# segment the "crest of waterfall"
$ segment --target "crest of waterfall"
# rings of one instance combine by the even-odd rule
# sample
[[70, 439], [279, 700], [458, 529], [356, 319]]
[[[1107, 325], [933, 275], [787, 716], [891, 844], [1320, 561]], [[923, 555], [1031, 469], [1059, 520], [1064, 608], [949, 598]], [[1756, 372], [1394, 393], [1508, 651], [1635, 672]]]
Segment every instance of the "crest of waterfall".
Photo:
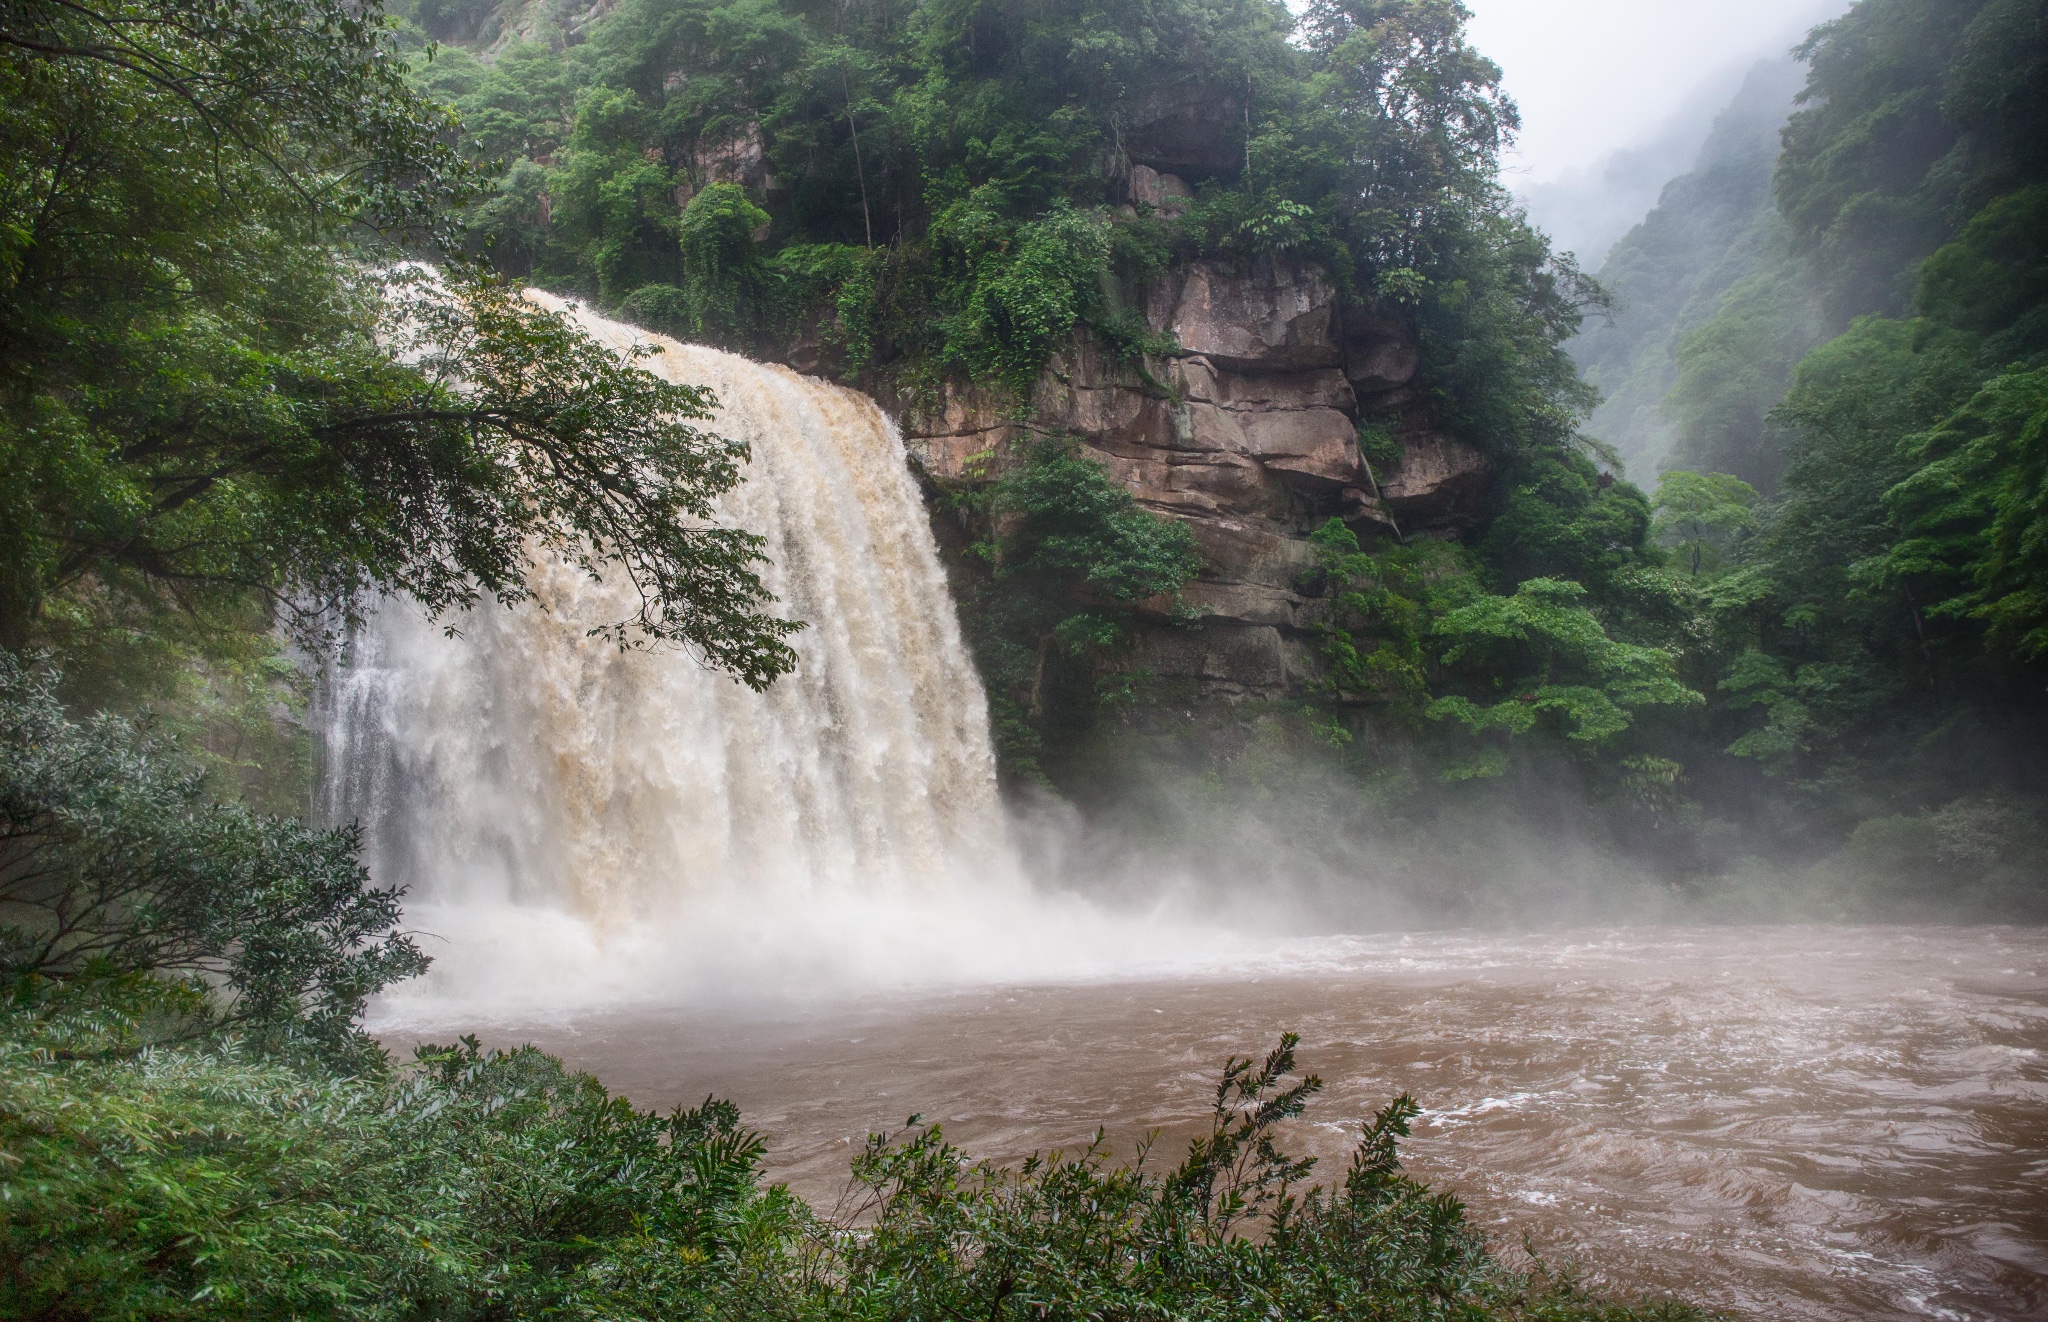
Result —
[[362, 822], [371, 871], [440, 916], [505, 908], [578, 921], [598, 940], [689, 906], [760, 906], [938, 895], [1009, 869], [983, 692], [966, 651], [926, 516], [896, 428], [867, 396], [717, 350], [663, 340], [576, 309], [584, 329], [615, 348], [653, 344], [644, 366], [673, 380], [711, 387], [720, 405], [710, 428], [752, 447], [744, 481], [721, 501], [721, 518], [766, 538], [765, 579], [786, 615], [803, 621], [796, 671], [758, 694], [676, 650], [622, 650], [587, 631], [633, 613], [623, 573], [598, 583], [568, 565], [540, 564], [532, 572], [533, 601], [513, 610], [491, 605], [437, 624], [403, 602], [385, 602], [362, 629], [326, 697], [325, 810], [332, 820]]

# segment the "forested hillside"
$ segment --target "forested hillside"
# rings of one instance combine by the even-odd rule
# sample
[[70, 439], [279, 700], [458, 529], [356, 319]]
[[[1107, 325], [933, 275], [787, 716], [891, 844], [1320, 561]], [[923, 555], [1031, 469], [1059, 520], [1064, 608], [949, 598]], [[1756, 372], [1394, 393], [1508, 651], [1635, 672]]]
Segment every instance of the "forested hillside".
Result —
[[[627, 0], [583, 35], [541, 27], [542, 42], [501, 42], [488, 65], [465, 49], [443, 49], [421, 73], [421, 86], [452, 102], [505, 172], [475, 219], [478, 241], [504, 269], [589, 296], [659, 329], [778, 355], [797, 337], [822, 337], [832, 371], [923, 386], [948, 372], [1026, 392], [1049, 355], [1079, 326], [1125, 355], [1142, 352], [1147, 334], [1128, 301], [1168, 265], [1196, 255], [1288, 254], [1327, 266], [1352, 304], [1411, 306], [1440, 338], [1488, 344], [1495, 370], [1442, 381], [1443, 397], [1494, 429], [1496, 445], [1564, 443], [1575, 386], [1552, 340], [1575, 325], [1576, 286], [1514, 215], [1494, 176], [1498, 150], [1516, 122], [1491, 64], [1466, 44], [1453, 6], [1312, 5], [1298, 28], [1284, 8], [1258, 0], [1150, 5], [761, 5]], [[477, 29], [431, 8], [420, 19], [450, 35]], [[489, 31], [516, 29], [489, 7]], [[1458, 355], [1440, 353], [1435, 366], [1457, 372]]]
[[[1615, 251], [1601, 277], [1619, 305], [1613, 320], [1591, 324], [1573, 350], [1607, 395], [1592, 428], [1627, 447], [1645, 481], [1666, 469], [1658, 497], [1665, 542], [1707, 550], [1697, 577], [1722, 652], [1712, 708], [1762, 721], [1726, 747], [1851, 828], [1859, 868], [1951, 870], [1975, 851], [2028, 849], [2038, 833], [2044, 643], [2040, 543], [2044, 265], [2048, 15], [2038, 4], [1867, 0], [1799, 47], [1807, 79], [1773, 157], [1714, 150]], [[1779, 95], [1753, 84], [1723, 118], [1751, 142]], [[1880, 804], [1932, 814], [1877, 815]]]
[[[1337, 892], [1394, 887], [1432, 912], [1468, 912], [1501, 876], [1488, 852], [1446, 842], [1519, 839], [1717, 892], [1753, 873], [1786, 903], [1993, 906], [2038, 822], [2041, 612], [2029, 537], [2029, 396], [2038, 300], [2039, 14], [2011, 5], [1868, 0], [1800, 50], [1754, 71], [1691, 174], [1618, 246], [1603, 291], [1550, 253], [1498, 184], [1497, 153], [1516, 123], [1496, 69], [1466, 43], [1453, 5], [1313, 5], [1300, 24], [1258, 2], [1013, 6], [625, 1], [574, 13], [564, 6], [421, 3], [393, 28], [413, 93], [453, 113], [442, 197], [459, 260], [569, 292], [652, 328], [779, 358], [873, 389], [914, 414], [963, 384], [1047, 435], [934, 492], [949, 525], [962, 528], [957, 583], [1013, 783], [1049, 782], [1146, 847], [1273, 867], [1268, 841]], [[1393, 328], [1417, 348], [1414, 381], [1358, 415], [1357, 451], [1383, 466], [1425, 425], [1484, 457], [1481, 498], [1409, 537], [1399, 521], [1316, 497], [1295, 505], [1311, 566], [1290, 585], [1319, 662], [1287, 700], [1223, 704], [1157, 682], [1132, 658], [1133, 629], [1171, 622], [1178, 589], [1208, 568], [1178, 520], [1134, 502], [1071, 437], [1047, 426], [1050, 362], [1077, 342], [1172, 402], [1164, 365], [1176, 348], [1145, 315], [1147, 291], [1177, 271], [1265, 262], [1327, 272], [1340, 321]], [[98, 533], [106, 554], [25, 560], [11, 628], [65, 652], [79, 699], [154, 704], [267, 794], [305, 744], [271, 718], [293, 669], [265, 658], [262, 622], [307, 593], [287, 572], [342, 562], [265, 532], [261, 556], [172, 533], [211, 506], [152, 468], [174, 566], [131, 533]], [[411, 586], [458, 605], [480, 591], [516, 595], [499, 540], [346, 547], [345, 585]], [[1855, 839], [1912, 838], [1904, 894], [1876, 900], [1845, 880]], [[1664, 480], [1656, 506], [1601, 462], [1602, 444]], [[22, 526], [54, 549], [73, 506], [42, 499]], [[780, 663], [771, 637], [727, 654], [764, 681]], [[237, 626], [182, 634], [180, 598]], [[439, 567], [407, 578], [401, 548], [420, 544]], [[329, 526], [252, 506], [269, 528]]]
[[[1614, 247], [1597, 276], [1614, 303], [1608, 315], [1592, 318], [1570, 347], [1588, 381], [1603, 397], [1586, 428], [1615, 449], [1638, 481], [1649, 483], [1669, 463], [1677, 438], [1695, 436], [1705, 427], [1748, 427], [1741, 439], [1752, 452], [1761, 444], [1762, 415], [1740, 421], [1715, 415], [1713, 391], [1699, 381], [1704, 340], [1688, 338], [1725, 307], [1755, 316], [1786, 301], [1789, 319], [1777, 340], [1758, 336], [1774, 352], [1753, 370], [1778, 373], [1781, 384], [1799, 355], [1812, 344], [1802, 282], [1791, 268], [1788, 238], [1770, 193], [1781, 130], [1805, 81], [1805, 68], [1790, 58], [1757, 63], [1718, 118], [1693, 168], [1665, 186], [1657, 206]], [[1706, 466], [1757, 480], [1754, 453]]]
[[[1692, 173], [1614, 253], [1603, 292], [1550, 252], [1499, 185], [1496, 162], [1516, 115], [1453, 4], [1315, 4], [1297, 21], [1262, 1], [1020, 6], [622, 0], [615, 6], [420, 3], [381, 31], [395, 59], [358, 95], [374, 123], [402, 96], [430, 123], [397, 158], [353, 166], [362, 188], [303, 201], [264, 172], [351, 161], [312, 124], [249, 156], [248, 183], [153, 173], [170, 156], [111, 139], [99, 170], [192, 203], [182, 214], [45, 210], [13, 286], [14, 409], [16, 450], [5, 622], [11, 643], [56, 649], [74, 702], [157, 712], [269, 803], [304, 802], [306, 739], [275, 717], [304, 698], [270, 626], [345, 627], [352, 593], [396, 589], [442, 609], [522, 593], [513, 545], [529, 535], [568, 552], [594, 534], [653, 591], [626, 633], [686, 643], [760, 684], [789, 663], [777, 623], [760, 614], [746, 533], [680, 537], [662, 524], [737, 478], [736, 456], [689, 429], [631, 432], [664, 400], [590, 359], [537, 393], [519, 363], [571, 352], [561, 330], [497, 300], [488, 270], [575, 294], [648, 327], [788, 360], [874, 390], [911, 415], [974, 387], [1038, 440], [991, 456], [977, 481], [935, 483], [1011, 783], [1049, 783], [1154, 845], [1250, 864], [1204, 833], [1249, 802], [1271, 830], [1215, 829], [1250, 842], [1277, 838], [1339, 892], [1367, 874], [1463, 914], [1499, 873], [1483, 854], [1441, 855], [1473, 832], [1585, 851], [1713, 895], [1733, 876], [1774, 875], [1787, 902], [1879, 903], [1842, 879], [1855, 839], [1909, 838], [1930, 863], [1900, 862], [1904, 905], [2002, 904], [2034, 894], [2015, 862], [2038, 822], [2043, 611], [2035, 533], [2042, 73], [2039, 9], [2011, 1], [1869, 0], [1751, 79]], [[1131, 640], [1191, 615], [1177, 594], [1210, 566], [1173, 511], [1136, 501], [1051, 418], [1058, 356], [1083, 343], [1171, 406], [1173, 343], [1145, 313], [1147, 290], [1192, 266], [1269, 271], [1278, 262], [1331, 282], [1334, 318], [1414, 346], [1413, 378], [1355, 407], [1365, 491], [1282, 492], [1307, 552], [1284, 594], [1316, 665], [1289, 693], [1226, 703], [1153, 682]], [[392, 357], [360, 256], [439, 252], [466, 293], [414, 292], [445, 353]], [[1372, 476], [1438, 436], [1474, 455], [1481, 484], [1454, 517], [1403, 525]], [[622, 493], [590, 481], [559, 500], [513, 457], [548, 437], [600, 465], [642, 455], [690, 476], [688, 486]], [[183, 248], [197, 305], [139, 276], [103, 297], [77, 273], [214, 228], [242, 237]], [[48, 154], [76, 100], [15, 98], [17, 179], [62, 178], [76, 158]], [[1618, 441], [1642, 469], [1673, 466], [1654, 502], [1599, 458]], [[469, 373], [505, 396], [482, 411], [446, 396]], [[298, 274], [252, 276], [249, 254], [277, 250]], [[1794, 81], [1802, 97], [1773, 160], [1771, 138]], [[627, 402], [601, 418], [581, 407], [596, 389]], [[595, 423], [635, 438], [606, 459]]]
[[[1170, 1172], [1082, 1155], [979, 1168], [918, 1120], [856, 1155], [857, 1214], [826, 1217], [760, 1180], [761, 1144], [724, 1103], [650, 1116], [538, 1053], [428, 1047], [402, 1066], [361, 1030], [368, 998], [425, 968], [398, 893], [364, 871], [356, 827], [310, 822], [310, 678], [382, 595], [457, 627], [474, 605], [532, 609], [534, 556], [631, 586], [600, 644], [675, 648], [757, 690], [789, 674], [796, 652], [760, 575], [765, 539], [717, 518], [749, 455], [711, 430], [708, 392], [652, 375], [517, 291], [531, 280], [655, 329], [790, 361], [871, 389], [909, 418], [973, 392], [1022, 438], [926, 486], [945, 526], [1011, 789], [1065, 793], [1083, 847], [1110, 841], [1262, 915], [1304, 889], [1345, 924], [1667, 914], [2041, 918], [2048, 901], [2048, 5], [2041, 0], [1864, 0], [1801, 47], [1806, 83], [1765, 181], [1773, 70], [1610, 266], [1617, 318], [1581, 343], [1633, 458], [1669, 445], [1654, 499], [1617, 472], [1566, 344], [1608, 299], [1530, 227], [1497, 178], [1516, 115], [1453, 1], [1093, 0], [599, 0], [420, 0], [396, 16], [355, 0], [0, 0], [0, 1314], [43, 1318], [1140, 1316], [1682, 1318], [1686, 1309], [1615, 1306], [1496, 1257], [1457, 1204], [1399, 1173], [1411, 1101], [1380, 1111], [1339, 1181], [1314, 1193], [1275, 1135], [1321, 1085], [1295, 1070], [1293, 1045], [1228, 1065], [1209, 1131]], [[1172, 688], [1132, 660], [1135, 631], [1200, 628], [1189, 585], [1218, 569], [1181, 510], [1133, 492], [1063, 418], [1063, 353], [1107, 361], [1192, 453], [1188, 351], [1146, 311], [1149, 291], [1200, 268], [1220, 286], [1317, 292], [1317, 416], [1343, 473], [1242, 463], [1290, 535], [1267, 538], [1288, 626], [1314, 662], [1280, 690]], [[1437, 467], [1409, 507], [1375, 475]]]

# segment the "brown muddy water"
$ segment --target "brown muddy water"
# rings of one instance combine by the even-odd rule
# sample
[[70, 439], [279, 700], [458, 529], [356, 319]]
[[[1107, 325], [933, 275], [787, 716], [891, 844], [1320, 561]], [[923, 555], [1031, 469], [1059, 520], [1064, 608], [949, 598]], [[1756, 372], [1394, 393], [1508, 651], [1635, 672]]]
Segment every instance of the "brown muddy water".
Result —
[[[1066, 985], [995, 986], [772, 1011], [613, 1010], [486, 1029], [488, 1043], [537, 1042], [650, 1108], [728, 1095], [769, 1142], [771, 1176], [828, 1207], [843, 1190], [848, 1156], [864, 1135], [922, 1113], [975, 1156], [1000, 1160], [1083, 1143], [1099, 1123], [1121, 1151], [1156, 1129], [1166, 1157], [1201, 1123], [1223, 1058], [1265, 1050], [1284, 1029], [1302, 1035], [1301, 1062], [1328, 1085], [1292, 1137], [1335, 1177], [1363, 1119], [1397, 1092], [1411, 1092], [1427, 1111], [1405, 1153], [1411, 1172], [1459, 1193], [1498, 1241], [1573, 1262], [1595, 1282], [1638, 1296], [1670, 1292], [1744, 1316], [1803, 1319], [2048, 1317], [2048, 932], [2027, 929], [1778, 927], [1498, 935], [1438, 934], [1312, 941], [1231, 971]], [[394, 1040], [474, 1027], [412, 1022]]]

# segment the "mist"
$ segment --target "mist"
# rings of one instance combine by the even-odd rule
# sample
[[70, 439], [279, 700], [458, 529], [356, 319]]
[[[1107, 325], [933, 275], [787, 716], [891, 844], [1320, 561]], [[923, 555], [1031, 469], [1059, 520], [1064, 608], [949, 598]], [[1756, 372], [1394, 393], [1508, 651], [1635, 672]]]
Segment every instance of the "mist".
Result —
[[1505, 163], [1504, 178], [1560, 250], [1572, 252], [1589, 271], [1601, 265], [1609, 248], [1654, 205], [1663, 184], [1690, 167], [1720, 111], [1756, 60], [1782, 56], [1814, 26], [1847, 10], [1846, 0], [1744, 0], [1712, 7], [1655, 0], [1472, 0], [1471, 39], [1476, 47], [1503, 68], [1504, 86], [1520, 106], [1524, 127]]

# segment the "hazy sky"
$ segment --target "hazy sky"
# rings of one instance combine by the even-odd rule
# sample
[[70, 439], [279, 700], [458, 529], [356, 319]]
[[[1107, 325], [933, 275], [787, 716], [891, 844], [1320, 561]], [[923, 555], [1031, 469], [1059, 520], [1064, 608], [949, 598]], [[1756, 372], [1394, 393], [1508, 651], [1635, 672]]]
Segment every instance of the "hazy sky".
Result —
[[1737, 63], [1745, 64], [1770, 51], [1788, 48], [1811, 25], [1845, 10], [1849, 0], [1464, 0], [1474, 15], [1470, 29], [1475, 45], [1503, 67], [1507, 89], [1521, 105], [1524, 121], [1519, 160], [1510, 167], [1528, 181], [1543, 181], [1649, 138], [1697, 87]]

